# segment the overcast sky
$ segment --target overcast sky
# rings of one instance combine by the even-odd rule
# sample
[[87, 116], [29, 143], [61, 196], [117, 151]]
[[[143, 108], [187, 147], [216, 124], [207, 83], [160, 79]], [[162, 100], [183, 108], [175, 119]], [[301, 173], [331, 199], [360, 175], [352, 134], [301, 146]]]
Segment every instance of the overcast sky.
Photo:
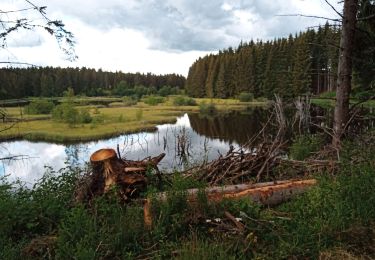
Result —
[[[56, 41], [45, 32], [31, 33], [19, 31], [8, 38], [8, 45], [6, 49], [0, 49], [0, 61], [13, 61], [26, 62], [38, 65], [59, 66], [84, 66], [98, 69], [127, 72], [177, 73], [187, 75], [189, 66], [200, 56], [231, 46], [236, 47], [242, 41], [280, 37], [303, 30], [312, 25], [325, 24], [324, 20], [296, 17], [280, 17], [279, 14], [299, 14], [338, 17], [323, 0], [51, 0], [47, 1], [36, 0], [32, 2], [40, 6], [47, 6], [47, 15], [52, 19], [63, 20], [67, 29], [74, 33], [76, 44], [75, 50], [79, 58], [74, 62], [69, 62], [59, 49]], [[0, 0], [0, 11], [20, 9], [29, 6], [24, 0]], [[41, 17], [34, 16], [32, 11], [17, 14], [32, 17], [37, 23]], [[16, 14], [0, 15], [1, 20], [13, 19]], [[331, 0], [340, 11], [341, 7]]]

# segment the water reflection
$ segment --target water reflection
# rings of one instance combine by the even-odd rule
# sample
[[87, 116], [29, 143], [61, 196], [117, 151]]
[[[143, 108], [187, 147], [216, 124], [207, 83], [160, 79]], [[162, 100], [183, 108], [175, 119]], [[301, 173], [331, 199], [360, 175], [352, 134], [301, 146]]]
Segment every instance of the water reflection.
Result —
[[[241, 132], [246, 135], [249, 127], [244, 128], [234, 125], [235, 121], [243, 120], [245, 118], [238, 118], [233, 114], [228, 115], [214, 119], [198, 119], [196, 114], [185, 115], [178, 118], [176, 124], [165, 124], [157, 126], [156, 132], [143, 132], [135, 134], [124, 135], [114, 138], [93, 142], [65, 145], [42, 142], [16, 141], [3, 143], [3, 148], [0, 152], [0, 156], [4, 157], [9, 154], [16, 155], [28, 155], [30, 159], [18, 161], [4, 162], [0, 167], [0, 175], [8, 174], [10, 179], [20, 179], [30, 184], [42, 176], [45, 171], [44, 166], [50, 166], [56, 170], [68, 165], [79, 166], [84, 165], [87, 161], [91, 153], [98, 149], [105, 148], [116, 148], [118, 143], [122, 155], [128, 159], [139, 160], [149, 156], [155, 156], [165, 151], [166, 157], [160, 162], [160, 168], [165, 171], [172, 171], [176, 169], [185, 169], [187, 163], [191, 164], [200, 163], [205, 160], [211, 160], [216, 158], [220, 154], [224, 154], [228, 150], [230, 143], [236, 147], [245, 139], [238, 134]], [[182, 134], [185, 139], [185, 148], [187, 152], [185, 157], [178, 156], [180, 152], [180, 141]]]
[[245, 144], [248, 140], [259, 132], [263, 126], [262, 123], [266, 121], [268, 115], [267, 111], [261, 108], [256, 108], [249, 110], [240, 112], [234, 111], [227, 113], [217, 117], [209, 117], [198, 114], [190, 114], [189, 117], [192, 128], [201, 135], [215, 139], [241, 144]]
[[[270, 111], [262, 108], [255, 108], [247, 111], [226, 113], [213, 117], [203, 117], [198, 114], [187, 114], [178, 118], [175, 124], [165, 124], [157, 126], [157, 130], [153, 132], [146, 132], [124, 135], [114, 138], [92, 142], [63, 145], [43, 142], [14, 141], [1, 143], [0, 148], [0, 157], [4, 158], [10, 155], [28, 155], [31, 159], [7, 162], [3, 160], [0, 166], [0, 175], [10, 175], [10, 179], [20, 179], [31, 184], [43, 175], [45, 166], [50, 166], [57, 170], [68, 165], [81, 166], [87, 162], [91, 153], [102, 148], [115, 148], [118, 144], [122, 155], [128, 159], [139, 160], [149, 156], [156, 156], [165, 151], [166, 157], [160, 162], [160, 168], [165, 171], [172, 171], [176, 169], [183, 169], [190, 165], [212, 160], [227, 152], [230, 144], [238, 147], [244, 144], [252, 137], [257, 134], [267, 120]], [[310, 112], [313, 125], [309, 132], [321, 131], [321, 126], [331, 125], [333, 110], [325, 109], [313, 105]], [[371, 108], [367, 113], [367, 119], [353, 123], [353, 128], [358, 132], [374, 126], [374, 121]], [[269, 133], [275, 130], [275, 125], [272, 124], [266, 128]], [[291, 110], [287, 116], [293, 119], [296, 110]]]

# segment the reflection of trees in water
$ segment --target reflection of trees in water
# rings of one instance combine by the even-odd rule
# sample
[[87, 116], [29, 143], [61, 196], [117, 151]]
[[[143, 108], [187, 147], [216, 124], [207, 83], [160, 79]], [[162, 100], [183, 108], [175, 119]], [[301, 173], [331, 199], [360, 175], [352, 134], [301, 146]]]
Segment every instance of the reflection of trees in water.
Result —
[[82, 159], [86, 159], [84, 158], [80, 158], [80, 155], [88, 154], [88, 145], [82, 144], [73, 144], [69, 145], [66, 145], [65, 147], [66, 161], [67, 165], [76, 166], [78, 166], [82, 165]]
[[210, 138], [217, 138], [222, 141], [235, 142], [239, 144], [245, 144], [250, 138], [258, 133], [262, 129], [262, 124], [266, 122], [268, 111], [261, 108], [256, 108], [243, 112], [238, 112], [234, 111], [229, 113], [223, 114], [213, 117], [203, 117], [198, 114], [189, 114], [189, 118], [191, 126], [198, 134], [206, 136]]

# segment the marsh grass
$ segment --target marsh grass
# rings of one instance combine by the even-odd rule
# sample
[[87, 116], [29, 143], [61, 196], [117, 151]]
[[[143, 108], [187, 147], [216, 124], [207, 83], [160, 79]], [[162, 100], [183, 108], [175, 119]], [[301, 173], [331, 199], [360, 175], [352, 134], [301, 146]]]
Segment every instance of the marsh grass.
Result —
[[[173, 98], [167, 97], [165, 103], [155, 106], [151, 106], [140, 102], [136, 105], [130, 106], [105, 107], [96, 105], [90, 105], [80, 106], [79, 110], [90, 111], [90, 115], [92, 119], [91, 123], [78, 123], [73, 126], [62, 122], [54, 122], [49, 115], [24, 115], [22, 108], [12, 107], [6, 108], [7, 112], [9, 116], [23, 120], [10, 130], [6, 131], [0, 132], [0, 140], [4, 140], [16, 138], [39, 141], [46, 141], [61, 142], [86, 141], [111, 137], [122, 134], [152, 129], [158, 124], [165, 123], [171, 123], [175, 121], [177, 116], [181, 115], [185, 112], [199, 112], [199, 106], [177, 106], [173, 105]], [[217, 111], [240, 110], [245, 109], [250, 103], [245, 105], [236, 100], [232, 100], [212, 99], [210, 102], [215, 105]], [[100, 102], [100, 98], [87, 98], [91, 103]], [[195, 99], [197, 103], [203, 103], [211, 99]], [[103, 101], [112, 101], [117, 99], [112, 98], [108, 98]], [[9, 126], [13, 123], [3, 123], [4, 127]], [[263, 105], [266, 103], [254, 103], [254, 105]]]

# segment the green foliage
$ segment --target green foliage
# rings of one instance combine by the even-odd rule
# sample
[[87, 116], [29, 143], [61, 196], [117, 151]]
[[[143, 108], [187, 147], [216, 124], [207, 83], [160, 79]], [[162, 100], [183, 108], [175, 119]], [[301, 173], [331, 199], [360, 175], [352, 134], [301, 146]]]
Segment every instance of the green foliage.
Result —
[[187, 240], [183, 242], [180, 248], [176, 248], [179, 253], [178, 259], [183, 260], [199, 259], [204, 260], [230, 260], [239, 259], [229, 252], [228, 251], [228, 244], [217, 242], [219, 241], [211, 241], [201, 238], [197, 238], [196, 236], [192, 236]]
[[71, 126], [73, 126], [80, 123], [86, 124], [91, 122], [92, 118], [90, 114], [88, 109], [81, 109], [79, 110], [73, 106], [72, 105], [71, 103], [62, 103], [54, 108], [52, 112], [52, 119], [61, 122], [67, 123]]
[[165, 97], [169, 95], [174, 95], [178, 94], [179, 90], [180, 89], [168, 86], [164, 86], [160, 88], [157, 93], [159, 95]]
[[336, 96], [336, 92], [334, 91], [327, 91], [329, 92], [324, 92], [319, 95], [319, 97], [324, 98], [335, 98]]
[[[282, 238], [272, 232], [265, 234], [263, 238], [270, 243], [274, 243], [273, 250], [268, 252], [271, 257], [280, 259], [293, 255], [299, 258], [317, 258], [319, 252], [327, 248], [340, 244], [347, 244], [349, 248], [354, 247], [363, 246], [364, 241], [357, 242], [349, 240], [345, 240], [340, 234], [345, 234], [354, 225], [360, 227], [366, 227], [375, 217], [375, 208], [372, 206], [375, 201], [375, 194], [372, 188], [375, 183], [375, 171], [368, 165], [362, 165], [353, 167], [349, 166], [334, 180], [330, 179], [326, 176], [320, 179], [320, 184], [309, 192], [290, 203], [282, 206], [279, 210], [287, 213], [294, 217], [289, 220], [277, 220], [274, 226], [283, 226], [280, 230]], [[354, 233], [353, 237], [359, 235]]]
[[[79, 173], [77, 168], [66, 168], [55, 172], [48, 167], [45, 174], [30, 190], [20, 182], [10, 183], [3, 178], [0, 182], [0, 259], [19, 259], [21, 250], [25, 243], [36, 236], [48, 235], [56, 230], [60, 222], [64, 217], [70, 205], [75, 184]], [[10, 257], [11, 254], [17, 257]]]
[[157, 75], [149, 73], [145, 74], [137, 73], [110, 72], [101, 70], [90, 69], [83, 67], [70, 68], [52, 67], [9, 68], [4, 68], [0, 69], [0, 83], [1, 81], [0, 95], [1, 99], [6, 99], [32, 97], [52, 97], [63, 96], [70, 86], [76, 95], [97, 96], [108, 96], [112, 95], [121, 96], [130, 96], [137, 95], [139, 99], [143, 95], [147, 95], [156, 94], [158, 89], [160, 89], [164, 86], [171, 86], [183, 89], [185, 84], [185, 76], [174, 74]]
[[195, 106], [197, 105], [196, 101], [192, 98], [183, 96], [178, 96], [173, 99], [173, 105], [178, 106]]
[[153, 96], [148, 96], [143, 99], [143, 102], [149, 105], [154, 106], [158, 104], [163, 103], [165, 102], [165, 98], [160, 96], [155, 96], [151, 95]]
[[100, 124], [104, 123], [105, 119], [105, 116], [103, 114], [99, 114], [95, 116], [92, 119], [90, 128], [92, 129], [97, 127]]
[[59, 227], [56, 253], [57, 259], [70, 259], [74, 258], [83, 259], [118, 258], [131, 257], [133, 252], [138, 252], [141, 248], [137, 240], [143, 235], [143, 223], [142, 208], [135, 206], [124, 207], [119, 205], [119, 202], [113, 199], [102, 197], [94, 201], [91, 211], [80, 206], [71, 209]]
[[63, 92], [63, 96], [69, 98], [73, 98], [75, 94], [74, 91], [74, 89], [70, 87], [65, 91]]
[[239, 101], [244, 102], [249, 102], [253, 101], [254, 97], [255, 96], [251, 93], [247, 92], [241, 92], [238, 97]]
[[[0, 181], [0, 259], [29, 259], [20, 252], [34, 238], [53, 235], [58, 238], [52, 249], [40, 248], [40, 255], [32, 258], [73, 259], [127, 259], [142, 258], [169, 259], [173, 258], [184, 259], [318, 259], [321, 252], [333, 248], [342, 247], [351, 252], [373, 255], [374, 224], [375, 214], [375, 172], [374, 168], [375, 156], [374, 134], [370, 134], [351, 143], [345, 142], [342, 152], [340, 172], [335, 176], [325, 175], [317, 176], [318, 184], [307, 192], [276, 208], [261, 207], [253, 203], [250, 199], [224, 200], [219, 203], [211, 203], [203, 190], [206, 184], [178, 173], [170, 174], [162, 189], [167, 193], [166, 201], [160, 203], [154, 193], [160, 191], [153, 185], [147, 195], [152, 199], [153, 225], [149, 230], [144, 227], [142, 205], [137, 203], [123, 204], [116, 195], [116, 189], [103, 196], [95, 198], [89, 205], [72, 204], [75, 186], [80, 175], [79, 169], [68, 168], [55, 172], [48, 168], [46, 174], [30, 190], [19, 183], [8, 183], [4, 177]], [[237, 232], [231, 220], [225, 216], [225, 211], [240, 219], [245, 228], [242, 232]], [[189, 188], [199, 188], [197, 203], [187, 203], [187, 192]], [[353, 164], [353, 158], [357, 163]]]
[[289, 155], [292, 159], [299, 160], [303, 160], [310, 156], [313, 152], [318, 152], [321, 147], [323, 142], [322, 138], [318, 135], [303, 135], [296, 137], [293, 141], [293, 142], [291, 146], [290, 145]]
[[24, 110], [26, 114], [50, 114], [54, 107], [54, 105], [52, 101], [50, 101], [44, 99], [40, 99], [31, 101], [28, 106], [25, 106]]
[[112, 92], [115, 95], [119, 96], [123, 96], [128, 94], [132, 91], [129, 89], [131, 89], [128, 85], [126, 81], [120, 81], [115, 87]]
[[86, 124], [91, 122], [92, 120], [92, 118], [88, 109], [86, 108], [84, 108], [79, 110], [79, 115], [78, 122], [80, 123], [82, 123]]
[[133, 98], [128, 96], [124, 96], [122, 99], [123, 104], [126, 106], [132, 106], [137, 104], [137, 100]]
[[375, 90], [358, 91], [357, 89], [357, 91], [353, 91], [354, 98], [362, 101], [367, 100], [373, 97], [374, 95], [375, 97]]
[[217, 113], [217, 109], [215, 105], [212, 103], [207, 103], [209, 104], [202, 102], [204, 103], [199, 104], [199, 110], [201, 114], [206, 115], [213, 115]]

